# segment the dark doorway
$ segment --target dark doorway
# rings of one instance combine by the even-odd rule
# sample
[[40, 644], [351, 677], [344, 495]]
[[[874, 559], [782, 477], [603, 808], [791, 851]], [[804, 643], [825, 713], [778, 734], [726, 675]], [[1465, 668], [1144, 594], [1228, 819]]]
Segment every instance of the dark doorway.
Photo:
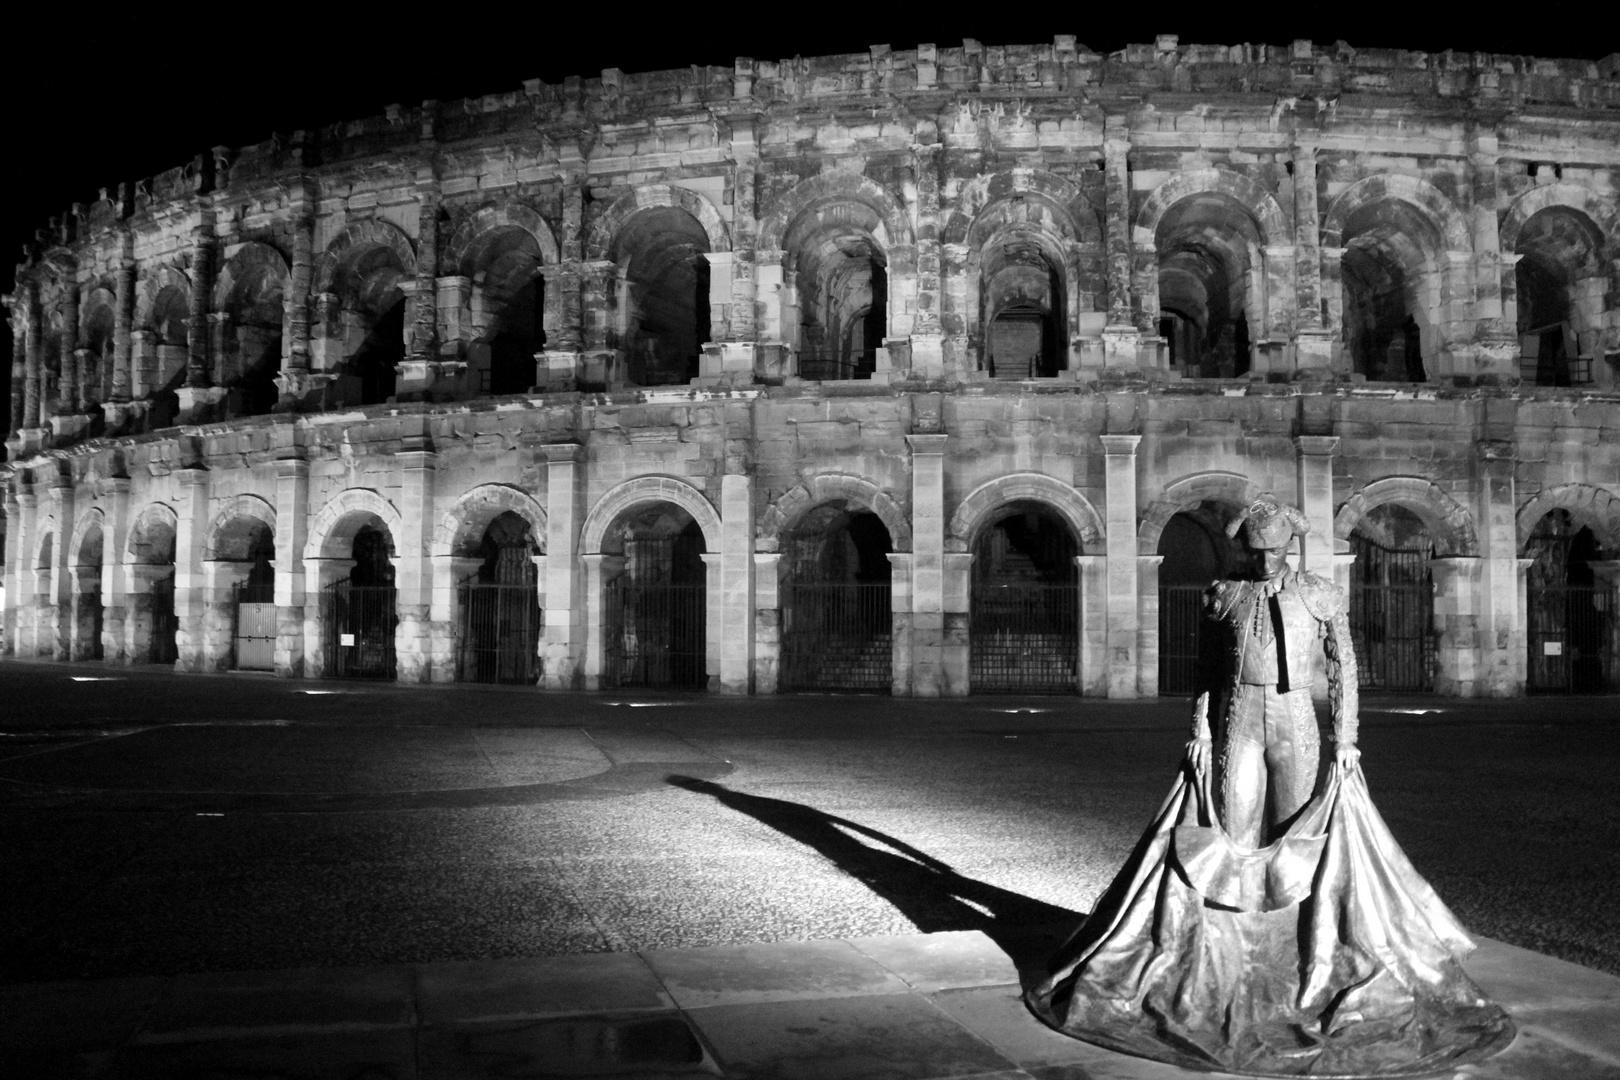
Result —
[[781, 689], [786, 690], [831, 690], [888, 693], [893, 687], [893, 621], [891, 597], [892, 566], [887, 557], [892, 548], [888, 529], [877, 515], [839, 501], [815, 507], [802, 519], [787, 545], [788, 569], [781, 595]]
[[544, 279], [536, 275], [523, 284], [508, 298], [500, 316], [499, 328], [489, 341], [489, 360], [487, 392], [496, 395], [527, 393], [536, 384], [537, 368], [536, 354], [545, 348], [546, 337], [543, 327]]
[[251, 533], [247, 554], [251, 564], [246, 577], [234, 587], [233, 667], [239, 670], [274, 670], [274, 647], [279, 627], [274, 594], [274, 538], [269, 526], [259, 524]]
[[397, 366], [404, 358], [404, 321], [406, 302], [401, 296], [376, 319], [352, 363], [352, 370], [360, 381], [360, 405], [385, 404], [396, 392]]
[[395, 628], [397, 624], [395, 578], [388, 535], [382, 528], [368, 525], [358, 530], [351, 545], [355, 564], [349, 577], [326, 587], [323, 597], [323, 617], [326, 628], [327, 672], [331, 677], [390, 680], [396, 675]]
[[1079, 628], [1078, 547], [1071, 531], [1052, 512], [1036, 506], [1017, 507], [982, 532], [974, 547], [969, 638], [971, 690], [976, 693], [1072, 693], [1077, 690]]
[[[623, 571], [609, 584], [603, 607], [609, 620], [608, 646], [610, 653], [608, 669], [621, 687], [700, 689], [707, 687], [706, 647], [707, 565], [703, 562], [704, 540], [700, 526], [683, 512], [665, 507], [669, 512], [645, 532], [633, 529], [624, 540]], [[687, 523], [673, 534], [658, 528], [672, 516], [684, 517]]]
[[1159, 573], [1159, 692], [1163, 695], [1191, 695], [1206, 689], [1202, 665], [1216, 644], [1211, 638], [1213, 631], [1203, 619], [1203, 594], [1215, 580], [1244, 575], [1248, 565], [1236, 543], [1226, 536], [1223, 524], [1237, 509], [1211, 500], [1171, 516], [1160, 536], [1157, 552], [1162, 558]]
[[528, 522], [510, 511], [498, 515], [486, 529], [479, 551], [484, 563], [460, 588], [461, 640], [457, 678], [462, 681], [530, 685], [538, 678], [537, 652], [542, 623], [533, 543]]
[[1349, 540], [1355, 557], [1350, 571], [1350, 620], [1360, 683], [1363, 688], [1408, 691], [1432, 690], [1437, 653], [1434, 631], [1434, 587], [1430, 565], [1435, 553], [1427, 526], [1413, 513], [1397, 506], [1383, 506], [1374, 509], [1363, 518]]
[[1599, 579], [1589, 563], [1604, 559], [1605, 553], [1591, 529], [1577, 524], [1567, 510], [1551, 511], [1537, 523], [1525, 550], [1532, 561], [1526, 585], [1528, 658], [1527, 691], [1551, 693], [1605, 693], [1620, 688], [1620, 637], [1617, 633], [1617, 591], [1612, 583]]

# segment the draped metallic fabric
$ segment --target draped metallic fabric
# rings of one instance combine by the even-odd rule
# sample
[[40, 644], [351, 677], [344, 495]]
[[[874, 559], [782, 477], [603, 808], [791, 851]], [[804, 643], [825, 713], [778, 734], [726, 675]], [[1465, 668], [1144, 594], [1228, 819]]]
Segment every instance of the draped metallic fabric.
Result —
[[1259, 849], [1240, 846], [1217, 824], [1207, 774], [1189, 766], [1092, 914], [1054, 960], [1050, 976], [1027, 990], [1026, 1003], [1042, 1020], [1062, 1032], [1109, 1048], [1186, 1067], [1262, 1076], [1353, 1077], [1421, 1076], [1485, 1058], [1505, 1048], [1515, 1034], [1511, 1019], [1466, 976], [1459, 962], [1474, 946], [1456, 919], [1412, 867], [1371, 802], [1359, 764], [1345, 770], [1333, 764], [1322, 789], [1275, 842]]

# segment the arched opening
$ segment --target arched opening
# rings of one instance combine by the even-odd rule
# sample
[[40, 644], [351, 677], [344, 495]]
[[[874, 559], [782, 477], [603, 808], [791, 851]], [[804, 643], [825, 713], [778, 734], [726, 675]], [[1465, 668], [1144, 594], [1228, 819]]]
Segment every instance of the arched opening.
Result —
[[176, 541], [174, 521], [167, 514], [149, 513], [141, 517], [131, 535], [132, 574], [129, 616], [133, 621], [132, 658], [156, 664], [173, 664], [178, 658], [177, 642], [178, 620], [175, 608], [175, 565]]
[[[321, 301], [322, 316], [314, 330], [318, 331], [319, 347], [338, 375], [331, 393], [338, 404], [376, 405], [385, 403], [396, 393], [397, 365], [405, 359], [405, 329], [408, 304], [402, 287], [409, 276], [400, 252], [389, 244], [369, 239], [347, 248], [331, 271], [330, 286], [337, 305], [328, 307], [331, 298]], [[338, 356], [333, 357], [327, 352], [334, 338], [339, 340]], [[421, 297], [421, 302], [433, 302], [431, 297]]]
[[1620, 689], [1620, 636], [1617, 632], [1616, 606], [1620, 601], [1613, 581], [1598, 577], [1592, 564], [1607, 561], [1605, 548], [1591, 528], [1579, 524], [1566, 509], [1554, 509], [1542, 517], [1531, 534], [1524, 554], [1532, 560], [1526, 582], [1528, 658], [1527, 691], [1558, 693], [1602, 693]]
[[226, 409], [230, 416], [263, 415], [273, 411], [279, 394], [275, 381], [281, 366], [285, 273], [267, 254], [254, 264], [242, 259], [225, 302], [216, 349], [219, 385], [229, 388]]
[[1365, 204], [1351, 213], [1343, 228], [1344, 254], [1341, 261], [1344, 341], [1355, 371], [1369, 381], [1420, 382], [1430, 378], [1430, 360], [1439, 352], [1439, 329], [1434, 320], [1441, 301], [1437, 254], [1442, 242], [1429, 220], [1411, 204], [1396, 198], [1384, 198]]
[[1361, 687], [1368, 689], [1427, 691], [1433, 689], [1437, 655], [1434, 613], [1434, 586], [1430, 564], [1436, 552], [1432, 535], [1417, 514], [1396, 504], [1383, 504], [1362, 515], [1349, 539], [1354, 558], [1350, 568], [1350, 622]]
[[545, 280], [542, 274], [544, 256], [533, 233], [513, 224], [488, 230], [475, 241], [466, 259], [463, 272], [472, 279], [479, 303], [473, 312], [478, 339], [469, 349], [469, 364], [481, 393], [500, 395], [527, 393], [537, 382], [537, 356], [545, 347], [547, 339], [544, 327]]
[[273, 670], [278, 616], [275, 602], [274, 541], [273, 531], [267, 523], [252, 519], [240, 521], [240, 528], [232, 529], [231, 544], [222, 546], [218, 557], [238, 562], [242, 576], [234, 583], [232, 591], [232, 667], [242, 670]]
[[630, 382], [644, 386], [684, 383], [698, 375], [701, 346], [710, 340], [709, 236], [699, 220], [680, 207], [662, 206], [643, 208], [628, 219], [614, 237], [610, 255], [618, 269], [617, 345], [625, 354]]
[[1159, 690], [1162, 695], [1192, 695], [1206, 687], [1205, 664], [1212, 659], [1219, 643], [1213, 639], [1214, 630], [1203, 617], [1203, 595], [1214, 581], [1246, 576], [1250, 562], [1238, 543], [1226, 535], [1225, 524], [1239, 512], [1237, 507], [1215, 500], [1206, 500], [1172, 515], [1160, 535], [1156, 553], [1162, 558], [1159, 570]]
[[996, 233], [986, 247], [980, 269], [981, 309], [986, 330], [984, 369], [991, 378], [1012, 380], [1054, 376], [1066, 366], [1068, 318], [1062, 256], [1051, 242], [1051, 238], [1030, 227], [1013, 226]]
[[83, 410], [89, 413], [91, 422], [86, 437], [97, 437], [103, 433], [105, 418], [98, 406], [109, 392], [114, 326], [114, 318], [111, 294], [102, 288], [92, 293], [90, 302], [85, 307], [81, 325], [80, 380], [79, 402]]
[[347, 577], [326, 586], [323, 596], [327, 675], [340, 678], [392, 680], [396, 675], [395, 630], [397, 623], [395, 577], [391, 537], [381, 522], [371, 521], [356, 529], [351, 544], [352, 567]]
[[507, 510], [494, 518], [485, 530], [476, 553], [481, 565], [460, 585], [460, 645], [457, 677], [460, 681], [527, 685], [536, 682], [539, 637], [543, 623], [538, 593], [538, 576], [534, 557], [539, 551], [528, 522], [516, 513]]
[[1246, 375], [1252, 366], [1251, 327], [1264, 327], [1263, 290], [1258, 283], [1263, 270], [1263, 239], [1250, 211], [1230, 195], [1204, 191], [1178, 200], [1160, 217], [1154, 237], [1159, 261], [1159, 334], [1167, 339], [1170, 366], [1185, 377], [1228, 378]]
[[653, 688], [698, 689], [707, 688], [707, 566], [702, 557], [706, 547], [700, 525], [687, 511], [671, 503], [656, 502], [640, 506], [621, 517], [604, 537], [603, 619], [605, 660], [603, 673], [605, 685]]
[[188, 335], [189, 313], [189, 296], [179, 286], [171, 285], [162, 289], [154, 301], [151, 317], [151, 330], [155, 338], [156, 368], [147, 375], [148, 397], [150, 402], [147, 420], [149, 431], [172, 426], [178, 417], [179, 407], [178, 389], [185, 383], [189, 358]]
[[103, 645], [104, 611], [101, 594], [104, 533], [99, 523], [88, 527], [82, 536], [76, 556], [73, 579], [72, 616], [74, 621], [71, 647], [73, 660], [102, 660], [105, 654]]
[[397, 366], [404, 358], [404, 323], [406, 304], [404, 296], [382, 298], [379, 302], [387, 304], [370, 324], [360, 346], [349, 365], [351, 376], [357, 385], [359, 405], [385, 404], [394, 396], [397, 380]]
[[843, 499], [816, 505], [802, 517], [783, 543], [786, 567], [781, 595], [781, 689], [786, 690], [827, 690], [889, 692], [893, 685], [893, 628], [889, 531], [877, 515]]
[[33, 589], [30, 606], [34, 622], [34, 655], [54, 657], [58, 615], [54, 600], [55, 594], [54, 533], [47, 531], [41, 539], [34, 564]]
[[1603, 241], [1602, 233], [1585, 213], [1563, 206], [1552, 206], [1535, 213], [1525, 222], [1516, 241], [1515, 292], [1517, 303], [1517, 327], [1521, 348], [1521, 380], [1543, 386], [1568, 386], [1592, 382], [1592, 363], [1602, 331], [1608, 281], [1602, 259]]
[[888, 332], [888, 259], [884, 248], [885, 230], [879, 213], [862, 201], [835, 199], [816, 203], [799, 213], [786, 229], [783, 240], [796, 298], [798, 318], [796, 353], [798, 375], [804, 379], [831, 380], [869, 378], [876, 369], [877, 353]]
[[969, 632], [970, 686], [974, 693], [1072, 693], [1077, 691], [1079, 634], [1078, 542], [1066, 524], [1051, 510], [1035, 502], [1017, 502], [1001, 508], [996, 519], [982, 531], [974, 544]]

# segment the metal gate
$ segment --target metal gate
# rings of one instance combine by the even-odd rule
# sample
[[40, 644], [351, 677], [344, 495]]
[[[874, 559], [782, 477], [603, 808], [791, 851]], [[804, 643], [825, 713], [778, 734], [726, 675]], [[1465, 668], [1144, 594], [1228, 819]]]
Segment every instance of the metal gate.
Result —
[[177, 643], [178, 619], [175, 609], [175, 581], [171, 571], [170, 576], [151, 581], [150, 594], [151, 630], [149, 652], [149, 662], [156, 664], [174, 664], [178, 657]]
[[701, 584], [633, 583], [620, 578], [609, 584], [606, 609], [617, 613], [617, 632], [611, 636], [607, 647], [616, 654], [608, 670], [617, 670], [619, 686], [653, 688], [705, 688], [707, 684], [706, 659], [706, 586]]
[[1203, 611], [1203, 597], [1207, 587], [1198, 585], [1162, 586], [1159, 591], [1159, 691], [1161, 695], [1192, 695], [1200, 692], [1200, 665], [1205, 634]]
[[1616, 590], [1607, 586], [1562, 585], [1527, 588], [1528, 690], [1534, 692], [1569, 693], [1601, 693], [1620, 686], [1620, 636], [1616, 632]]
[[782, 646], [780, 687], [784, 690], [840, 690], [889, 693], [893, 687], [892, 609], [890, 584], [881, 583], [790, 583], [782, 589]]
[[1436, 652], [1433, 624], [1433, 583], [1429, 567], [1430, 551], [1391, 550], [1361, 535], [1353, 534], [1352, 586], [1350, 592], [1350, 622], [1361, 687], [1372, 689], [1424, 691], [1432, 689]]
[[394, 631], [396, 623], [396, 590], [391, 586], [357, 586], [348, 581], [340, 581], [324, 588], [322, 600], [327, 675], [331, 677], [392, 680], [396, 673]]
[[457, 677], [459, 681], [528, 685], [538, 679], [537, 651], [542, 622], [537, 589], [532, 586], [467, 581], [460, 588], [461, 629]]
[[274, 650], [277, 633], [277, 610], [274, 601], [273, 582], [255, 583], [243, 582], [234, 586], [233, 667], [239, 670], [274, 670]]
[[1073, 693], [1077, 687], [1078, 619], [1078, 586], [974, 582], [969, 629], [971, 691], [978, 693]]

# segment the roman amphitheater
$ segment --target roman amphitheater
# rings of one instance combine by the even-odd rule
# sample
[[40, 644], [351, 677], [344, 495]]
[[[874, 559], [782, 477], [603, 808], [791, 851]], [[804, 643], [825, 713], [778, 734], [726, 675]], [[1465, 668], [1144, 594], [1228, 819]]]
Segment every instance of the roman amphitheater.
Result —
[[1186, 693], [1198, 678], [1200, 588], [1238, 565], [1224, 526], [1261, 491], [1298, 503], [1312, 523], [1297, 560], [1347, 588], [1364, 686], [1471, 696], [1620, 689], [1616, 612], [1620, 516], [1620, 54], [1599, 62], [1323, 46], [1194, 45], [1167, 36], [1103, 56], [1062, 35], [1046, 45], [934, 47], [527, 83], [484, 98], [391, 106], [383, 114], [226, 148], [72, 208], [31, 243], [7, 303], [15, 338], [5, 479], [4, 648], [15, 657], [271, 670], [281, 676], [508, 682], [552, 688], [675, 687], [735, 694], [840, 689], [923, 696], [1040, 691], [1121, 697]]

